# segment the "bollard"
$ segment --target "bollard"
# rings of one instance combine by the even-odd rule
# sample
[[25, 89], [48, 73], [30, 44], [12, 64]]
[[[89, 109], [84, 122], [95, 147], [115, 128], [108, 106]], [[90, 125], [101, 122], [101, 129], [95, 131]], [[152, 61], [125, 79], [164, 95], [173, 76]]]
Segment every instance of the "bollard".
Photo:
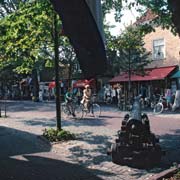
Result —
[[[7, 107], [6, 100], [2, 101], [0, 103], [0, 119], [1, 117], [7, 117]], [[4, 116], [3, 115], [3, 109], [4, 111]]]
[[0, 103], [0, 118], [1, 116], [1, 101]]
[[7, 117], [6, 112], [7, 108], [6, 103], [6, 99], [4, 102], [4, 110], [5, 114], [4, 117]]

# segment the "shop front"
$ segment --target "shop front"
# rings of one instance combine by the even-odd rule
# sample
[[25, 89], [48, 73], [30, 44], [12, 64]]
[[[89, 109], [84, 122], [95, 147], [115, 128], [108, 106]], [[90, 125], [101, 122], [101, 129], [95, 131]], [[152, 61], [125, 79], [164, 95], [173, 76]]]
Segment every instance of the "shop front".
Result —
[[172, 80], [171, 76], [176, 72], [177, 72], [177, 66], [167, 66], [169, 67], [165, 67], [153, 68], [145, 69], [145, 75], [142, 76], [142, 75], [133, 74], [129, 77], [127, 73], [122, 73], [119, 75], [110, 80], [109, 82], [112, 86], [116, 84], [121, 84], [123, 87], [123, 91], [125, 95], [127, 93], [129, 84], [131, 85], [131, 89], [130, 90], [133, 96], [136, 96], [140, 94], [142, 86], [146, 87], [147, 91], [147, 96], [152, 97], [150, 96], [154, 93], [164, 94], [165, 89], [170, 88], [171, 88], [172, 84]]

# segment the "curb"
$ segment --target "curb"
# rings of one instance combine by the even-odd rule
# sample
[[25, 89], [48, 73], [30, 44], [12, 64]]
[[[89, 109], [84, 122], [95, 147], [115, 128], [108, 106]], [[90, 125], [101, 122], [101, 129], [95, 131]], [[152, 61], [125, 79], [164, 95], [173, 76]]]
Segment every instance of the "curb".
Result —
[[52, 145], [50, 141], [43, 136], [41, 135], [37, 135], [37, 138], [41, 140], [47, 144], [50, 145]]
[[180, 171], [180, 164], [176, 167], [174, 167], [163, 171], [158, 174], [155, 175], [150, 178], [149, 180], [163, 180], [165, 178], [169, 178], [173, 176], [179, 169]]

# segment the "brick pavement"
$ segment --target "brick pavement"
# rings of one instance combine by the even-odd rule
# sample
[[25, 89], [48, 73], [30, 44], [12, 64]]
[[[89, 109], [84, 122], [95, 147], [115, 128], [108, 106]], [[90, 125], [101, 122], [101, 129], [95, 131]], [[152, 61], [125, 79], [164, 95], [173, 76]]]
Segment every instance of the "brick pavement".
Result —
[[[62, 121], [63, 128], [71, 131], [77, 134], [79, 138], [77, 140], [73, 141], [52, 144], [51, 152], [65, 161], [65, 162], [79, 164], [91, 171], [95, 174], [95, 176], [105, 180], [109, 180], [124, 179], [132, 180], [137, 179], [142, 180], [150, 178], [153, 175], [161, 171], [166, 167], [161, 166], [150, 170], [141, 170], [124, 166], [116, 165], [112, 163], [110, 158], [106, 154], [107, 147], [110, 147], [111, 143], [114, 142], [117, 130], [120, 129], [120, 122], [124, 115], [124, 111], [123, 113], [118, 111], [114, 108], [104, 107], [103, 110], [101, 119], [96, 119], [89, 117], [83, 120], [76, 120], [70, 119], [66, 121]], [[42, 134], [42, 129], [50, 127], [55, 127], [56, 124], [55, 119], [55, 103], [39, 103], [27, 102], [13, 103], [11, 102], [9, 106], [8, 118], [0, 121], [0, 125], [31, 133], [38, 135]], [[171, 152], [169, 158], [173, 155], [177, 157], [180, 153], [176, 150], [179, 149], [180, 145], [177, 141], [180, 130], [176, 127], [180, 127], [179, 114], [174, 115], [170, 114], [154, 116], [153, 114], [149, 113], [150, 118], [153, 132], [157, 133], [159, 135], [164, 137], [164, 142], [162, 139], [162, 144], [167, 147], [167, 143], [170, 143], [169, 149]], [[167, 158], [163, 162], [169, 166]], [[176, 159], [172, 158], [171, 163]], [[171, 121], [168, 123], [169, 118]]]

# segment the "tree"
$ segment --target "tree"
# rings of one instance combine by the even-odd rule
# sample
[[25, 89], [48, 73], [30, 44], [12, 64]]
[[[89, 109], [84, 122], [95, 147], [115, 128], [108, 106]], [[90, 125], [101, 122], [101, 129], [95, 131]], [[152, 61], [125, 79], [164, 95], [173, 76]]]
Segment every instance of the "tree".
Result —
[[[53, 64], [53, 23], [53, 11], [52, 7], [48, 1], [32, 1], [24, 3], [20, 3], [17, 9], [11, 13], [0, 19], [0, 25], [1, 33], [0, 42], [1, 42], [0, 49], [0, 59], [1, 63], [0, 64], [5, 66], [9, 63], [11, 64], [15, 64], [15, 70], [19, 73], [27, 73], [29, 74], [33, 72], [36, 74], [38, 73], [35, 71], [39, 71], [47, 64]], [[34, 96], [38, 98], [38, 87], [34, 85]], [[52, 62], [52, 63], [48, 63], [48, 62]], [[37, 85], [37, 81], [35, 84]], [[34, 79], [37, 80], [37, 78]]]
[[180, 1], [178, 0], [166, 0], [168, 1], [162, 0], [136, 0], [132, 1], [124, 0], [102, 0], [103, 10], [104, 14], [113, 10], [115, 13], [115, 20], [120, 22], [122, 14], [122, 10], [124, 7], [125, 6], [129, 8], [130, 9], [135, 6], [137, 11], [138, 11], [143, 15], [147, 9], [150, 9], [151, 10], [158, 15], [156, 19], [153, 20], [164, 28], [166, 28], [171, 29], [173, 33], [178, 33], [180, 36], [180, 20], [179, 22], [180, 16]]
[[151, 52], [147, 52], [144, 46], [143, 38], [141, 29], [137, 27], [133, 26], [130, 26], [125, 29], [127, 30], [123, 32], [123, 33], [111, 42], [111, 47], [116, 53], [116, 58], [115, 58], [113, 63], [113, 67], [116, 71], [116, 73], [122, 73], [120, 72], [127, 73], [129, 81], [128, 86], [128, 94], [132, 93], [131, 92], [131, 77], [133, 74], [144, 75], [145, 75], [144, 67], [148, 65], [151, 62], [149, 57], [150, 53]]
[[[5, 13], [1, 16], [0, 23], [0, 43], [0, 66], [2, 69], [9, 65], [7, 64], [12, 64], [15, 66], [12, 66], [17, 73], [23, 73], [32, 74], [34, 86], [33, 91], [35, 97], [38, 97], [39, 92], [37, 80], [37, 76], [38, 72], [42, 70], [45, 66], [52, 67], [52, 68], [56, 67], [56, 81], [60, 84], [57, 75], [59, 75], [59, 63], [70, 64], [71, 71], [72, 65], [76, 55], [72, 52], [72, 47], [65, 37], [60, 37], [62, 28], [61, 22], [59, 18], [54, 11], [49, 1], [45, 0], [39, 0], [31, 1], [33, 0], [21, 1], [22, 0], [17, 1], [13, 0], [12, 3], [14, 7], [13, 9], [10, 8], [8, 9], [10, 1], [3, 1], [0, 10]], [[57, 125], [60, 130], [60, 120], [58, 120]], [[61, 55], [61, 61], [58, 56], [62, 53], [66, 56]], [[57, 110], [58, 117], [59, 119], [60, 110]], [[8, 10], [4, 11], [4, 6]], [[58, 51], [63, 49], [63, 53]], [[69, 60], [64, 61], [63, 57], [64, 58]], [[61, 103], [58, 101], [57, 106]], [[58, 90], [55, 92], [58, 93]]]
[[68, 84], [69, 88], [71, 85], [71, 81], [74, 76], [76, 76], [77, 72], [76, 72], [78, 65], [78, 61], [76, 55], [72, 46], [70, 43], [68, 38], [67, 37], [63, 37], [64, 38], [61, 38], [60, 55], [60, 62], [67, 67], [68, 71], [68, 78], [69, 86]]

